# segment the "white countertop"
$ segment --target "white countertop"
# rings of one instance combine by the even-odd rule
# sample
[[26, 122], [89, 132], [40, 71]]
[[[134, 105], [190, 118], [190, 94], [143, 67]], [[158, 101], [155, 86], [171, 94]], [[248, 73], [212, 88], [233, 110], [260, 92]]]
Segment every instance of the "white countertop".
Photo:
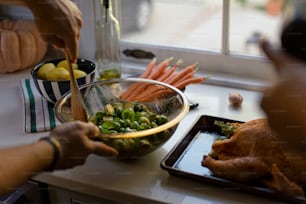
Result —
[[[199, 107], [193, 110], [183, 119], [173, 137], [157, 151], [141, 159], [131, 162], [127, 162], [91, 155], [83, 166], [76, 167], [72, 169], [63, 171], [58, 171], [51, 173], [43, 173], [36, 176], [33, 179], [50, 185], [100, 198], [108, 199], [123, 202], [127, 201], [132, 202], [151, 203], [152, 201], [170, 203], [184, 203], [188, 204], [195, 203], [263, 203], [276, 202], [255, 196], [236, 190], [231, 190], [169, 175], [167, 171], [161, 169], [160, 162], [174, 146], [189, 130], [198, 118], [202, 115], [207, 115], [218, 116], [243, 121], [263, 117], [263, 114], [259, 107], [258, 102], [260, 98], [260, 93], [250, 91], [206, 85], [203, 85], [194, 85], [187, 87], [185, 92], [187, 97], [199, 103]], [[23, 110], [21, 94], [19, 86], [19, 80], [23, 78], [30, 77], [30, 71], [26, 70], [18, 73], [10, 74], [0, 74], [0, 95], [1, 105], [0, 114], [1, 140], [0, 147], [15, 145], [35, 141], [40, 137], [49, 134], [45, 133], [27, 134], [23, 132]], [[245, 98], [241, 109], [236, 110], [231, 108], [228, 103], [228, 94], [233, 91], [238, 91]]]

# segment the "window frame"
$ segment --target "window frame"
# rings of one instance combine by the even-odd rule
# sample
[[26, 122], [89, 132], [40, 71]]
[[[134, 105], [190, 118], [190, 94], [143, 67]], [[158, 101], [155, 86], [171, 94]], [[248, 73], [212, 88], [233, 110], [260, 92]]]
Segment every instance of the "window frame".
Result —
[[[260, 89], [267, 86], [271, 83], [276, 80], [277, 76], [271, 64], [265, 57], [234, 54], [230, 52], [229, 40], [230, 20], [230, 10], [231, 0], [223, 0], [223, 7], [222, 14], [223, 12], [222, 25], [222, 44], [221, 51], [219, 52], [181, 48], [170, 47], [165, 45], [152, 45], [122, 41], [121, 46], [122, 50], [129, 49], [139, 49], [151, 52], [155, 54], [157, 59], [165, 59], [171, 56], [177, 59], [182, 58], [186, 64], [198, 63], [199, 67], [198, 74], [207, 74], [211, 76], [211, 82], [218, 83], [229, 86], [235, 86], [246, 87], [254, 89]], [[142, 71], [147, 61], [136, 60], [123, 56], [123, 60], [124, 68], [129, 71]]]
[[[274, 82], [277, 78], [277, 74], [269, 61], [264, 57], [243, 55], [232, 53], [231, 54], [229, 45], [230, 15], [230, 10], [231, 0], [223, 0], [222, 35], [221, 52], [172, 47], [166, 45], [138, 43], [121, 40], [121, 52], [127, 49], [140, 49], [154, 53], [158, 61], [171, 57], [177, 59], [183, 59], [184, 64], [198, 63], [198, 69], [197, 73], [200, 75], [210, 75], [209, 79], [203, 83], [213, 84], [258, 90], [261, 90]], [[95, 46], [95, 42], [94, 38], [89, 36], [94, 36], [95, 19], [93, 15], [95, 6], [92, 2], [94, 1], [74, 0], [78, 5], [83, 13], [84, 21], [84, 25], [81, 33], [80, 46], [80, 56], [94, 59]], [[122, 55], [122, 71], [128, 74], [138, 74], [142, 73], [148, 63], [149, 60], [136, 59]], [[120, 17], [121, 9], [119, 5], [121, 0], [114, 0], [113, 4], [118, 6], [112, 8], [119, 19]]]

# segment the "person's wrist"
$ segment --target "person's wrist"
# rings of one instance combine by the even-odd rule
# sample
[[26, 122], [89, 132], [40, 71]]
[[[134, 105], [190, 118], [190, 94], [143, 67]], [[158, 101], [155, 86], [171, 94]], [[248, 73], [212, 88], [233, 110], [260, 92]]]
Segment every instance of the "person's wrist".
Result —
[[46, 167], [45, 171], [52, 171], [56, 168], [62, 157], [62, 150], [60, 142], [55, 138], [53, 137], [42, 137], [44, 138], [40, 138], [39, 141], [44, 141], [49, 144], [52, 148], [53, 153], [51, 162], [47, 168]]

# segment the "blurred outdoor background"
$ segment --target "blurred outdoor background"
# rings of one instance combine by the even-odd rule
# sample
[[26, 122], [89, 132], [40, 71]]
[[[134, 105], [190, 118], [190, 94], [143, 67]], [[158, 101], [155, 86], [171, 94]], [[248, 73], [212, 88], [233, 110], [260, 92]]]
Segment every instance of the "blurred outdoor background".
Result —
[[[214, 51], [220, 51], [222, 43], [222, 18], [223, 0], [121, 0], [121, 16], [122, 40], [124, 41], [178, 47]], [[263, 35], [270, 39], [273, 42], [278, 43], [283, 9], [290, 0], [230, 0], [229, 39], [229, 46], [232, 53], [251, 55], [260, 55], [257, 45], [258, 36]]]

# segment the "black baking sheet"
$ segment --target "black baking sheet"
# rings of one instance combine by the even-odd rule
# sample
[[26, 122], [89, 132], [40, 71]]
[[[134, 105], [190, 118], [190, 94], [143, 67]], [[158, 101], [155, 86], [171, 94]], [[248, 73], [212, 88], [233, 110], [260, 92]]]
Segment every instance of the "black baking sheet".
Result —
[[215, 139], [222, 136], [218, 127], [214, 125], [214, 121], [233, 122], [243, 122], [239, 121], [216, 117], [203, 115], [198, 120], [188, 133], [166, 156], [160, 163], [162, 169], [168, 171], [171, 175], [183, 177], [198, 181], [221, 186], [226, 188], [244, 191], [249, 193], [272, 198], [291, 203], [306, 203], [306, 197], [288, 197], [264, 187], [257, 183], [247, 184], [233, 182], [228, 180], [213, 176], [209, 169], [201, 166], [201, 163], [203, 155], [207, 155], [211, 150], [211, 146]]

